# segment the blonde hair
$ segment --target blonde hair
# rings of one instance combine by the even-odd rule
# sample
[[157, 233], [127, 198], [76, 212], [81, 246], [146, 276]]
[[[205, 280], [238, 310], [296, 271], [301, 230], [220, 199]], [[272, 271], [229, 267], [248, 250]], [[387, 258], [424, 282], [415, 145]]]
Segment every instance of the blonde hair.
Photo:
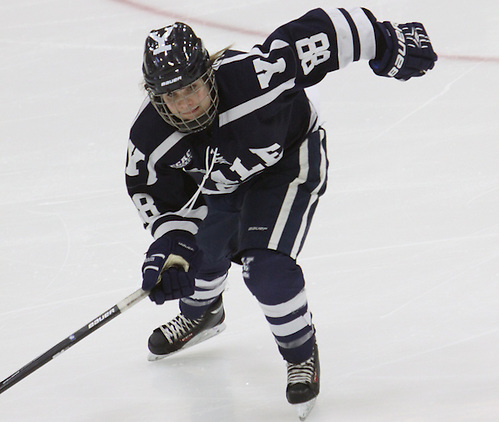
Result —
[[212, 65], [225, 54], [225, 52], [231, 48], [233, 46], [231, 45], [229, 46], [224, 48], [210, 55], [210, 65]]

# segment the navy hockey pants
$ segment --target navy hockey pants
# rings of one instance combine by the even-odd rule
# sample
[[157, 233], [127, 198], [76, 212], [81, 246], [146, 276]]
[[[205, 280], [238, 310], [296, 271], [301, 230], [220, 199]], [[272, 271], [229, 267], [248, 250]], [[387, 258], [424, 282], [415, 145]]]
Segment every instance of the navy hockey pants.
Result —
[[282, 356], [289, 362], [302, 362], [311, 356], [315, 339], [315, 333], [307, 303], [304, 278], [296, 259], [303, 246], [319, 197], [325, 192], [328, 166], [325, 145], [325, 132], [321, 128], [311, 133], [294, 151], [287, 151], [284, 157], [275, 165], [269, 168], [231, 194], [207, 196], [208, 214], [196, 236], [197, 243], [204, 253], [203, 263], [196, 276], [196, 290], [192, 297], [180, 299], [181, 313], [192, 319], [200, 317], [208, 307], [224, 290], [227, 274], [232, 262], [242, 263], [244, 281], [259, 303], [269, 324]]

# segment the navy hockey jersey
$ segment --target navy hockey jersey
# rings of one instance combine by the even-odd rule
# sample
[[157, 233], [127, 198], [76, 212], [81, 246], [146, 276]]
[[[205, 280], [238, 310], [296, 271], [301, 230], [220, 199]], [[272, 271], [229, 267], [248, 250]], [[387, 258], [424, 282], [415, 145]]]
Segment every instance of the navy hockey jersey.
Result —
[[297, 148], [316, 123], [317, 117], [303, 89], [318, 83], [329, 73], [361, 59], [372, 60], [377, 52], [374, 28], [375, 19], [369, 11], [359, 8], [349, 10], [339, 9], [328, 11], [316, 9], [274, 31], [263, 44], [254, 46], [249, 52], [228, 50], [214, 64], [215, 76], [220, 98], [217, 116], [211, 128], [197, 133], [181, 133], [164, 121], [149, 101], [145, 101], [130, 131], [126, 172], [127, 189], [146, 227], [157, 238], [173, 230], [183, 230], [196, 235], [200, 223], [207, 216], [207, 208], [203, 200], [203, 195], [229, 194], [254, 177], [265, 177], [265, 170], [286, 157], [287, 152]]

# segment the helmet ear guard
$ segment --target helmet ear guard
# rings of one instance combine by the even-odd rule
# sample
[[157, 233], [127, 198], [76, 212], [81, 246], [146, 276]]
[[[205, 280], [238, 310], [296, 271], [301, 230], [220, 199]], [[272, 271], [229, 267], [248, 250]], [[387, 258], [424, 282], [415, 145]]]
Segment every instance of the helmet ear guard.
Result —
[[[142, 68], [147, 92], [152, 103], [160, 115], [166, 122], [182, 132], [194, 132], [203, 130], [211, 125], [216, 115], [218, 104], [218, 93], [209, 55], [202, 42], [188, 25], [178, 22], [172, 25], [159, 29], [151, 31], [146, 40]], [[203, 83], [207, 86], [210, 97], [210, 106], [205, 109], [203, 115], [190, 120], [185, 120], [173, 114], [166, 104], [163, 98], [163, 94], [170, 94], [175, 91], [187, 87], [199, 79], [202, 79]]]

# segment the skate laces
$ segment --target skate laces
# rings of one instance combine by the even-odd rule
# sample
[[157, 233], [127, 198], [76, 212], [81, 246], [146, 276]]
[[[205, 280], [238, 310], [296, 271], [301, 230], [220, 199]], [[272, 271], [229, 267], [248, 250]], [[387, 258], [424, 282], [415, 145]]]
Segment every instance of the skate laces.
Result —
[[159, 327], [168, 342], [172, 344], [176, 341], [184, 337], [188, 334], [190, 330], [199, 324], [201, 318], [194, 320], [187, 318], [184, 315], [180, 314], [167, 324]]
[[314, 355], [306, 361], [298, 364], [288, 362], [288, 370], [287, 374], [288, 378], [288, 385], [299, 384], [307, 384], [312, 383], [314, 379], [315, 367], [315, 362]]

